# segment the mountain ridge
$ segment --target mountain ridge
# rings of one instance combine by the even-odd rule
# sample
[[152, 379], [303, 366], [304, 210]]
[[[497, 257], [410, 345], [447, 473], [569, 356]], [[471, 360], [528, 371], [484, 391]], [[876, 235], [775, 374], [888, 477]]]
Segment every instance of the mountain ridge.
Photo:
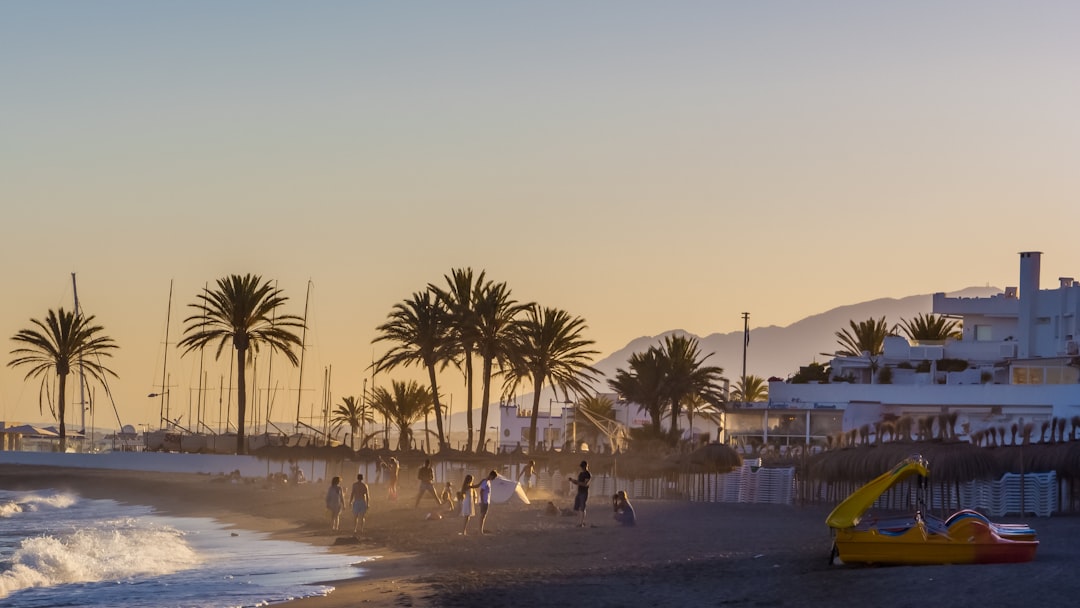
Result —
[[[786, 326], [769, 325], [750, 329], [749, 342], [746, 353], [746, 374], [765, 378], [774, 377], [785, 378], [798, 371], [799, 367], [815, 361], [824, 362], [830, 357], [819, 354], [837, 350], [836, 332], [849, 326], [849, 321], [860, 321], [884, 316], [890, 327], [903, 319], [910, 319], [920, 314], [932, 312], [933, 294], [920, 294], [898, 298], [880, 298], [859, 303], [839, 306], [829, 310], [806, 317]], [[703, 337], [680, 329], [672, 329], [653, 336], [640, 336], [593, 365], [605, 375], [600, 391], [605, 392], [607, 379], [613, 378], [617, 369], [626, 368], [630, 355], [662, 343], [666, 336], [681, 334], [696, 338], [701, 353], [708, 355], [707, 364], [722, 367], [724, 376], [733, 383], [742, 375], [743, 331], [713, 333]], [[999, 287], [970, 287], [945, 294], [951, 297], [986, 297], [1003, 292]]]

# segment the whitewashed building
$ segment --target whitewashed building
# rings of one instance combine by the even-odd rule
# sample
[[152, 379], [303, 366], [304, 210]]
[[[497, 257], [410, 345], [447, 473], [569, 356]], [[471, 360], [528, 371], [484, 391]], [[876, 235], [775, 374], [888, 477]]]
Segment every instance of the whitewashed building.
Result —
[[903, 415], [922, 416], [956, 412], [960, 437], [982, 429], [1080, 416], [1080, 283], [1070, 277], [1061, 277], [1053, 289], [1040, 289], [1041, 252], [1021, 252], [1019, 285], [987, 298], [957, 298], [934, 294], [932, 313], [963, 321], [962, 339], [912, 344], [904, 337], [888, 336], [880, 356], [838, 357], [829, 362], [832, 382], [820, 384], [797, 384], [772, 380], [769, 385], [769, 402], [729, 409], [725, 425], [728, 439], [736, 443], [751, 438], [779, 443], [818, 443], [834, 432], [851, 430]]
[[[547, 403], [541, 402], [537, 417], [537, 446], [539, 450], [562, 449], [574, 445], [576, 450], [606, 451], [611, 449], [608, 438], [591, 430], [593, 426], [582, 423], [583, 415], [577, 412], [573, 402], [550, 399]], [[528, 449], [531, 409], [514, 403], [499, 403], [500, 418], [498, 450], [504, 452]], [[640, 428], [651, 425], [651, 418], [635, 403], [622, 399], [615, 393], [600, 393], [612, 401], [614, 418], [610, 422], [625, 429]], [[680, 417], [681, 425], [685, 437], [694, 436], [706, 440], [717, 440], [719, 428], [717, 424], [700, 415], [695, 416], [692, 431], [688, 429], [689, 422], [685, 415]], [[670, 423], [666, 417], [662, 422], [663, 428], [667, 429]], [[579, 423], [575, 424], [575, 413], [579, 416]]]

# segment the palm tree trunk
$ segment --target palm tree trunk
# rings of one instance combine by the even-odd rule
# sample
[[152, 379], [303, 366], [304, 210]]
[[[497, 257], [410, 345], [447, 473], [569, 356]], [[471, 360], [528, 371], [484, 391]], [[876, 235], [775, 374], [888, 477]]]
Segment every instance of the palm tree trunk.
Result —
[[678, 419], [681, 414], [681, 398], [673, 398], [671, 401], [671, 407], [672, 413], [671, 417], [670, 434], [673, 440], [677, 441], [679, 438], [678, 423]]
[[436, 423], [438, 435], [439, 447], [439, 451], [442, 451], [446, 446], [441, 408], [438, 391], [435, 366], [433, 363], [427, 365], [429, 380], [431, 385], [434, 404]]
[[466, 350], [465, 356], [466, 372], [466, 380], [467, 396], [466, 403], [467, 431], [466, 452], [471, 452], [474, 435], [474, 425], [472, 416], [473, 398], [473, 367], [471, 350]]
[[246, 454], [246, 440], [245, 429], [246, 405], [246, 348], [237, 347], [237, 392], [237, 449], [236, 454], [241, 455]]
[[489, 411], [490, 391], [490, 384], [492, 372], [492, 358], [486, 355], [483, 360], [483, 365], [481, 415], [481, 420], [476, 451], [479, 452], [484, 448]]
[[534, 378], [534, 383], [533, 404], [530, 421], [529, 450], [530, 455], [535, 453], [536, 437], [540, 396], [543, 380]]
[[59, 451], [62, 453], [66, 452], [66, 425], [65, 421], [66, 415], [66, 405], [65, 398], [67, 373], [58, 373], [59, 388], [59, 392], [57, 404], [57, 408], [59, 420]]

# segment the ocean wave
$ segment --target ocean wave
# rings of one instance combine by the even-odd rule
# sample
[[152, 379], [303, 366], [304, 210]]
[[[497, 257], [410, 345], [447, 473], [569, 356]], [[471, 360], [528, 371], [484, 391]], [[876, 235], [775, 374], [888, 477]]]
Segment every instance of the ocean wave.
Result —
[[6, 571], [0, 572], [0, 598], [29, 587], [49, 587], [63, 584], [105, 581], [121, 581], [137, 577], [169, 574], [197, 566], [201, 560], [179, 531], [166, 527], [147, 527], [138, 520], [129, 518], [102, 522], [91, 528], [82, 529], [66, 535], [43, 535], [22, 539], [6, 564]]
[[11, 517], [24, 512], [34, 512], [46, 509], [67, 509], [78, 502], [77, 496], [67, 493], [57, 493], [48, 495], [27, 494], [0, 504], [0, 518]]

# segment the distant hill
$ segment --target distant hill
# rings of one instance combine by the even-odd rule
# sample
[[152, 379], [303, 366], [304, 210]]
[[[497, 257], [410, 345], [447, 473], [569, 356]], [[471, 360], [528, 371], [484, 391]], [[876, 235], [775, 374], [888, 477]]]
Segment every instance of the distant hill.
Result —
[[[819, 354], [838, 350], [836, 332], [849, 326], [849, 321], [861, 321], [884, 316], [890, 327], [904, 319], [910, 319], [921, 313], [930, 313], [932, 308], [932, 293], [901, 298], [884, 298], [835, 308], [820, 314], [807, 317], [786, 327], [772, 326], [752, 328], [747, 353], [747, 374], [767, 378], [774, 376], [785, 378], [798, 371], [799, 367], [815, 361], [824, 363], [829, 358]], [[643, 351], [654, 345], [661, 344], [666, 336], [678, 333], [698, 337], [701, 353], [715, 353], [708, 359], [708, 363], [723, 368], [724, 374], [733, 384], [742, 373], [743, 331], [717, 333], [702, 337], [680, 330], [672, 330], [659, 335], [638, 338], [594, 365], [610, 379], [618, 368], [626, 368], [628, 359], [633, 353]], [[972, 287], [947, 294], [951, 297], [986, 297], [1003, 292], [997, 287]]]

